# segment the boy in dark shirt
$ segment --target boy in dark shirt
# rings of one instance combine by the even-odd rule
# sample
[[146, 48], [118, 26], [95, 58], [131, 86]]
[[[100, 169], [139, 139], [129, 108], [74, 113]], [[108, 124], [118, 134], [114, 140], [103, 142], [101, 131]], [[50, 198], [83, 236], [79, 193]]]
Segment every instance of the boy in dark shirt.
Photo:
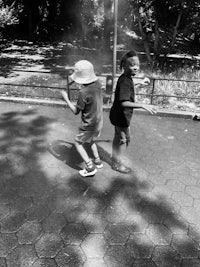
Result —
[[[78, 94], [78, 99], [76, 105], [75, 105], [69, 100], [68, 95], [63, 89], [62, 95], [69, 107], [75, 115], [79, 114], [81, 111], [81, 123], [78, 134], [75, 137], [75, 145], [77, 150], [85, 163], [85, 168], [79, 171], [79, 174], [84, 177], [93, 176], [97, 172], [97, 168], [102, 168], [103, 166], [102, 162], [99, 156], [97, 147], [95, 143], [94, 139], [99, 136], [103, 125], [103, 99], [102, 94], [101, 85], [97, 77], [94, 72], [93, 65], [89, 61], [85, 60], [80, 60], [75, 65], [74, 72], [71, 76], [72, 80], [77, 83], [83, 85]], [[91, 149], [93, 153], [94, 157], [94, 165], [83, 146], [84, 143], [90, 143]]]
[[[114, 101], [110, 113], [110, 119], [111, 123], [115, 126], [115, 133], [112, 145], [112, 167], [113, 169], [122, 173], [130, 173], [131, 169], [123, 165], [122, 160], [122, 155], [124, 152], [130, 141], [130, 123], [132, 116], [134, 108], [141, 108], [146, 110], [153, 114], [155, 112], [151, 106], [143, 104], [135, 103], [135, 95], [134, 84], [132, 78], [138, 71], [140, 67], [139, 59], [135, 51], [129, 51], [122, 57], [121, 61], [120, 68], [123, 69], [123, 73], [118, 79], [116, 88], [115, 93]], [[149, 82], [149, 78], [143, 78], [139, 83], [145, 85]]]

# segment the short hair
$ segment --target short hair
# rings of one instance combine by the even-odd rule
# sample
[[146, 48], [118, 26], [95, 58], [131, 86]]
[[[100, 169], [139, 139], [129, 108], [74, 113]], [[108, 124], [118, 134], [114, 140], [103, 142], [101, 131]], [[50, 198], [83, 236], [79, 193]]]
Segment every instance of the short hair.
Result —
[[122, 70], [124, 66], [124, 65], [126, 62], [127, 58], [134, 57], [136, 57], [134, 56], [138, 57], [138, 55], [136, 51], [132, 50], [131, 50], [127, 52], [122, 56], [120, 63], [120, 70]]

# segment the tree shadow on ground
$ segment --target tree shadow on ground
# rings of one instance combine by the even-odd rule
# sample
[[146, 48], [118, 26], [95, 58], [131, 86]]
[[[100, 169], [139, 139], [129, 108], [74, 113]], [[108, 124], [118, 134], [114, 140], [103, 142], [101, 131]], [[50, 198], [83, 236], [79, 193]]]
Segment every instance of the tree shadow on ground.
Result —
[[57, 140], [52, 142], [48, 149], [51, 154], [58, 159], [62, 161], [66, 164], [72, 168], [77, 169], [77, 170], [81, 168], [82, 162], [82, 160], [77, 151], [73, 143], [61, 140]]
[[36, 42], [34, 43], [32, 42], [15, 40], [8, 45], [2, 48], [3, 57], [1, 59], [4, 64], [3, 67], [12, 70], [13, 67], [18, 66], [18, 63], [21, 62], [21, 65], [27, 63], [39, 63], [43, 64], [45, 69], [49, 69], [54, 72], [62, 70], [64, 71], [66, 66], [73, 66], [75, 62], [81, 58], [86, 58], [91, 60], [99, 54], [94, 50], [84, 48], [84, 47], [80, 48], [69, 43], [65, 42]]
[[[28, 59], [28, 58], [21, 59], [20, 57], [12, 57], [6, 56], [8, 57], [2, 58], [0, 60], [0, 67], [1, 65], [0, 73], [0, 77], [8, 78], [11, 77], [17, 77], [20, 75], [18, 71], [18, 73], [15, 71], [18, 69], [22, 70], [25, 65], [27, 69], [28, 68], [35, 67], [35, 65], [38, 65], [43, 63], [39, 61], [41, 60]], [[9, 56], [9, 51], [8, 54]]]
[[[95, 72], [101, 73], [100, 69], [99, 59], [95, 59], [97, 54], [96, 52], [82, 49], [78, 50], [71, 47], [66, 43], [45, 43], [37, 43], [22, 42], [14, 41], [11, 45], [2, 51], [2, 56], [0, 62], [1, 67], [0, 72], [0, 77], [3, 84], [0, 89], [2, 95], [34, 98], [36, 97], [40, 98], [55, 99], [60, 100], [62, 98], [59, 90], [67, 88], [67, 78], [73, 71], [69, 68], [75, 65], [73, 64], [81, 59], [87, 59], [91, 61], [95, 64]], [[80, 87], [74, 83], [70, 89], [71, 99], [77, 99], [77, 91]], [[95, 62], [98, 62], [97, 66]]]
[[47, 139], [48, 133], [51, 129], [51, 125], [55, 120], [51, 117], [41, 115], [36, 110], [14, 111], [1, 114], [0, 119], [0, 217], [1, 230], [0, 239], [0, 255], [9, 266], [43, 266], [49, 266], [82, 266], [91, 256], [93, 249], [97, 249], [95, 253], [101, 252], [98, 260], [103, 260], [106, 266], [142, 266], [194, 266], [199, 263], [198, 254], [198, 247], [199, 233], [193, 229], [193, 236], [188, 235], [188, 223], [179, 216], [162, 196], [153, 197], [149, 195], [152, 186], [147, 181], [143, 181], [137, 172], [127, 176], [120, 175], [113, 172], [107, 174], [100, 170], [94, 178], [83, 179], [69, 170], [68, 166], [59, 161], [67, 156], [70, 162], [74, 152], [70, 143], [57, 143], [55, 152], [59, 160], [50, 154]]
[[12, 70], [17, 68], [24, 67], [28, 68], [38, 66], [38, 65], [43, 66], [43, 70], [47, 70], [53, 73], [59, 73], [60, 77], [66, 79], [66, 66], [70, 67], [74, 65], [78, 60], [85, 59], [89, 60], [95, 64], [96, 72], [101, 73], [102, 65], [100, 62], [102, 58], [102, 53], [97, 51], [97, 50], [74, 46], [73, 44], [65, 42], [56, 43], [50, 42], [40, 43], [38, 42], [34, 43], [32, 42], [15, 40], [9, 44], [10, 45], [3, 48], [2, 49], [3, 56], [1, 58], [0, 64], [5, 69], [1, 71], [1, 75], [5, 77], [9, 77], [9, 75], [13, 74]]
[[[75, 146], [74, 143], [69, 142], [62, 140], [55, 140], [49, 145], [48, 150], [54, 157], [62, 161], [67, 165], [74, 169], [81, 169], [83, 166], [83, 161], [81, 157], [77, 151]], [[105, 142], [109, 142], [110, 144], [110, 140], [99, 140], [95, 143], [97, 143], [98, 151], [99, 151], [100, 157], [103, 161], [109, 163], [107, 164], [111, 165], [111, 162], [110, 155], [103, 150], [98, 144], [98, 143]], [[84, 146], [90, 158], [94, 158], [89, 144], [85, 143]]]
[[[109, 266], [185, 266], [186, 262], [193, 266], [198, 262], [198, 246], [196, 242], [199, 237], [199, 232], [195, 234], [196, 238], [192, 238], [188, 234], [188, 223], [182, 218], [174, 212], [172, 207], [162, 196], [152, 199], [145, 196], [145, 192], [148, 192], [149, 186], [148, 182], [140, 182], [136, 176], [132, 176], [128, 178], [118, 176], [114, 177], [106, 178], [110, 180], [110, 185], [102, 192], [96, 189], [93, 181], [89, 180], [84, 180], [78, 177], [73, 177], [68, 184], [72, 188], [75, 195], [83, 195], [84, 189], [88, 199], [85, 203], [87, 210], [92, 210], [94, 216], [100, 217], [100, 224], [104, 226], [103, 234], [106, 240], [104, 260]], [[88, 231], [95, 232], [94, 227]]]
[[[48, 157], [48, 149], [47, 134], [54, 119], [39, 115], [36, 110], [26, 110], [24, 111], [14, 111], [3, 113], [0, 117], [0, 166], [1, 170], [0, 183], [0, 219], [1, 227], [0, 242], [2, 246], [0, 248], [0, 254], [4, 259], [5, 267], [6, 263], [10, 266], [32, 266], [33, 263], [38, 264], [51, 264], [51, 266], [56, 266], [55, 259], [56, 255], [64, 249], [70, 250], [71, 260], [75, 266], [78, 266], [83, 257], [80, 249], [69, 245], [64, 246], [64, 239], [58, 234], [68, 221], [61, 211], [61, 204], [64, 200], [68, 200], [70, 205], [68, 208], [72, 207], [69, 195], [72, 191], [58, 187], [56, 180], [59, 175], [59, 170], [54, 173], [54, 168], [46, 157]], [[58, 261], [62, 260], [62, 256], [58, 255]]]

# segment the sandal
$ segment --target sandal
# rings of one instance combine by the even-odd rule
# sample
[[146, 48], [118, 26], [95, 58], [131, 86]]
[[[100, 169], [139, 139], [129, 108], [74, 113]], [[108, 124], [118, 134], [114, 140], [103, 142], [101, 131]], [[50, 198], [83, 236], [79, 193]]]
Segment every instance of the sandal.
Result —
[[119, 163], [113, 163], [112, 165], [112, 169], [121, 173], [127, 174], [131, 173], [132, 169], [131, 171], [131, 168], [125, 166]]

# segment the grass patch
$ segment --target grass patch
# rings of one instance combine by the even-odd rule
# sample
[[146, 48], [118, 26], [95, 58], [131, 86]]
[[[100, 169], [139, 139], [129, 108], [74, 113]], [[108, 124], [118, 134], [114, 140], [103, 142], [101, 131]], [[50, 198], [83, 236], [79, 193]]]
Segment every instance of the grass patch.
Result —
[[[66, 72], [65, 67], [68, 65], [72, 66], [78, 59], [87, 59], [94, 63], [94, 67], [98, 73], [112, 73], [112, 65], [102, 65], [103, 59], [103, 54], [101, 60], [96, 59], [96, 53], [91, 54], [91, 50], [86, 55], [86, 51], [82, 49], [75, 51], [69, 47], [64, 43], [52, 45], [35, 45], [31, 43], [27, 45], [21, 44], [16, 45], [12, 44], [2, 51], [2, 66], [8, 68], [7, 72], [3, 71], [0, 78], [0, 94], [4, 95], [26, 97], [52, 99], [62, 99], [60, 89], [67, 87]], [[149, 86], [138, 88], [136, 89], [138, 102], [151, 103], [151, 101], [160, 108], [176, 109], [181, 110], [198, 111], [200, 104], [200, 70], [193, 68], [193, 60], [190, 65], [177, 64], [182, 62], [180, 58], [180, 61], [173, 61], [173, 71], [169, 72], [170, 64], [165, 64], [168, 68], [168, 72], [163, 72], [159, 70], [153, 72], [145, 70], [146, 76], [152, 78]], [[12, 70], [17, 68], [40, 71], [47, 71], [50, 73], [19, 73]], [[78, 86], [73, 85], [71, 93], [71, 98], [76, 100]], [[106, 77], [100, 77], [103, 86], [106, 87]], [[153, 90], [158, 97], [145, 96], [145, 94], [151, 95]], [[142, 66], [143, 70], [146, 65], [145, 60]], [[3, 83], [11, 83], [14, 85], [3, 85]], [[57, 70], [63, 73], [53, 73]], [[57, 87], [55, 90], [49, 87]], [[29, 85], [36, 85], [34, 87]]]
[[[146, 72], [147, 76], [152, 78], [150, 86], [144, 87], [136, 90], [138, 94], [151, 94], [154, 89], [154, 95], [159, 95], [158, 97], [154, 96], [152, 100], [154, 104], [161, 108], [165, 108], [194, 111], [197, 110], [200, 103], [200, 70], [193, 70], [190, 68], [180, 68], [175, 71], [170, 73], [163, 73], [159, 71], [157, 72]], [[138, 101], [141, 101], [145, 103], [151, 103], [151, 97], [149, 97], [138, 95]]]

